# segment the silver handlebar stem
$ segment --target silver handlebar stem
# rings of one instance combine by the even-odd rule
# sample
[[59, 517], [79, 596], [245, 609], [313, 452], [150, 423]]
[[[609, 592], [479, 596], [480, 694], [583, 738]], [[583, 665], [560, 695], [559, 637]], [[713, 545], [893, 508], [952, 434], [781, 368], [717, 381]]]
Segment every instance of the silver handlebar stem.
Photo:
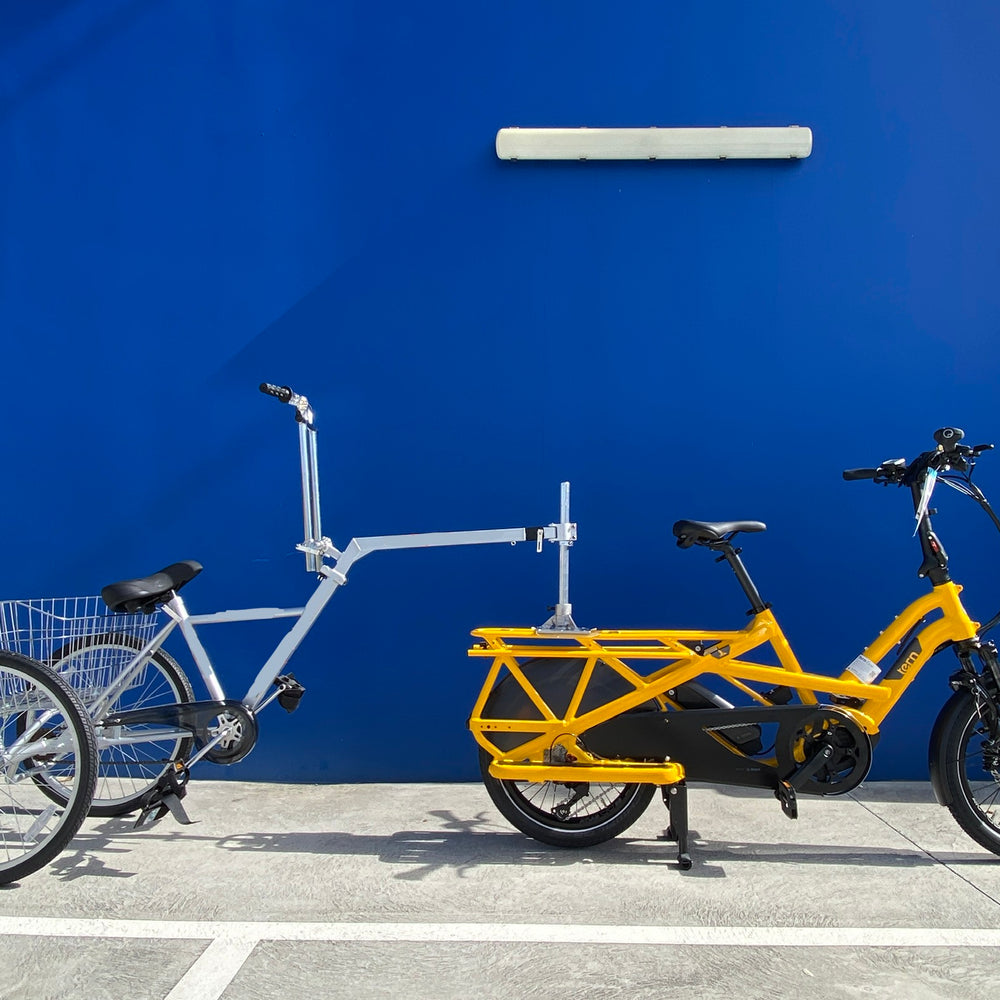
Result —
[[[303, 515], [305, 538], [306, 543], [321, 543], [322, 537], [316, 442], [316, 432], [313, 426], [301, 422], [299, 426], [300, 446], [300, 460], [302, 469], [303, 491]], [[311, 572], [317, 572], [322, 562], [321, 556], [314, 552], [306, 552], [306, 569]]]
[[304, 541], [300, 548], [305, 554], [307, 572], [316, 572], [320, 570], [326, 541], [323, 537], [321, 523], [318, 465], [314, 413], [306, 397], [292, 393], [288, 403], [296, 408], [298, 419], [303, 511]]

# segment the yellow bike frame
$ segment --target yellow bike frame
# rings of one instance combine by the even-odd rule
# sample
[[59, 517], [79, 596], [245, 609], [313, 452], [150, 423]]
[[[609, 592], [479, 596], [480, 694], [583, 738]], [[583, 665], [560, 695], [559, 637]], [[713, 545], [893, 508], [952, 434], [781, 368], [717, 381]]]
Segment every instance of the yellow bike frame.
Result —
[[[494, 758], [489, 770], [493, 777], [526, 781], [576, 781], [639, 782], [670, 786], [685, 779], [683, 762], [654, 763], [594, 758], [578, 739], [591, 728], [652, 700], [672, 709], [682, 707], [670, 697], [678, 686], [704, 675], [716, 675], [764, 707], [774, 703], [751, 685], [790, 688], [803, 704], [819, 704], [818, 694], [838, 696], [837, 709], [849, 715], [868, 735], [873, 735], [926, 662], [946, 643], [975, 639], [980, 624], [971, 620], [960, 600], [961, 587], [949, 581], [934, 586], [931, 592], [908, 605], [862, 654], [881, 669], [878, 683], [863, 683], [848, 669], [836, 678], [804, 671], [769, 608], [755, 615], [745, 628], [734, 631], [648, 630], [600, 630], [553, 633], [530, 628], [480, 628], [471, 634], [480, 641], [469, 650], [469, 655], [493, 659], [468, 724], [478, 744]], [[520, 668], [528, 659], [579, 657], [586, 661], [564, 715], [557, 715]], [[505, 675], [514, 678], [541, 716], [535, 720], [482, 718], [490, 694]], [[598, 663], [611, 667], [633, 690], [591, 710], [578, 713]], [[525, 740], [511, 750], [502, 751], [490, 737], [498, 733], [524, 733]], [[769, 645], [780, 666], [753, 662], [747, 655]], [[906, 642], [894, 661], [888, 662], [892, 650]]]

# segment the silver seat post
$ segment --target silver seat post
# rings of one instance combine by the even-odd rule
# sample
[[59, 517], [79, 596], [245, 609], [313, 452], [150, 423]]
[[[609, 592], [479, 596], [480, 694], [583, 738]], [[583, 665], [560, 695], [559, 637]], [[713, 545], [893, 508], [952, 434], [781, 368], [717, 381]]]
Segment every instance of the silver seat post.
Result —
[[585, 632], [589, 630], [579, 628], [575, 623], [572, 616], [572, 606], [569, 596], [569, 550], [576, 537], [576, 526], [570, 522], [570, 482], [562, 482], [560, 494], [560, 523], [556, 526], [555, 539], [559, 549], [558, 599], [553, 609], [554, 614], [542, 625], [536, 631], [540, 633], [549, 632]]
[[[569, 555], [570, 541], [567, 539], [558, 541], [559, 549], [558, 600], [555, 610], [555, 623], [557, 627], [573, 627], [571, 614], [572, 608], [569, 598]], [[560, 521], [564, 524], [569, 522], [570, 482], [563, 482], [561, 486]]]

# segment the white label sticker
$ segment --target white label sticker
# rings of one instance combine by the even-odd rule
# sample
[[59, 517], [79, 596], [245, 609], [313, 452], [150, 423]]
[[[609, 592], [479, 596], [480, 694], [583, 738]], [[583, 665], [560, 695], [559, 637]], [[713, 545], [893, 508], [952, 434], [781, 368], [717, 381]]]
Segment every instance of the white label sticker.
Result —
[[846, 667], [846, 671], [852, 673], [857, 679], [863, 683], [868, 684], [872, 683], [878, 676], [880, 672], [880, 667], [864, 655], [859, 655], [853, 662]]

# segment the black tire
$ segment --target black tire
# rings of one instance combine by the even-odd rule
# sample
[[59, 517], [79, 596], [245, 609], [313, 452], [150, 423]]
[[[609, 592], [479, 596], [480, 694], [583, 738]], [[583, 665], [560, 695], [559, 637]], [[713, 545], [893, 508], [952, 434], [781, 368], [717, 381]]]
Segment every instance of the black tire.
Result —
[[[102, 744], [102, 730], [97, 724], [98, 756], [98, 778], [90, 815], [97, 817], [111, 817], [127, 814], [141, 807], [143, 798], [158, 782], [173, 760], [185, 760], [192, 754], [193, 738], [170, 736], [149, 742]], [[54, 651], [49, 665], [72, 684], [88, 709], [108, 684], [108, 677], [120, 672], [142, 647], [140, 640], [121, 634], [106, 634], [81, 638]], [[193, 689], [183, 670], [169, 654], [159, 648], [149, 659], [136, 680], [109, 706], [104, 714], [194, 700]], [[42, 781], [43, 790], [56, 801], [62, 801], [60, 788]], [[134, 732], [145, 734], [155, 730], [155, 726], [140, 726]]]
[[561, 817], [553, 811], [571, 797], [573, 786], [552, 782], [534, 783], [494, 778], [487, 770], [493, 759], [489, 753], [480, 749], [480, 766], [483, 782], [490, 797], [503, 816], [517, 829], [533, 839], [557, 847], [580, 848], [589, 847], [613, 838], [631, 826], [643, 813], [653, 797], [655, 786], [648, 784], [591, 784], [589, 792], [571, 806], [568, 815]]
[[961, 828], [976, 842], [1000, 856], [1000, 747], [991, 747], [987, 730], [979, 716], [975, 699], [970, 692], [963, 690], [956, 693], [946, 705], [936, 726], [938, 754], [936, 765], [948, 807]]
[[[69, 685], [42, 664], [8, 651], [0, 651], [0, 784], [0, 885], [16, 881], [46, 865], [63, 851], [75, 835], [89, 810], [97, 775], [97, 752], [93, 730], [84, 707]], [[43, 774], [63, 790], [59, 803], [50, 802], [34, 779]], [[30, 749], [32, 756], [22, 757], [23, 751]]]

